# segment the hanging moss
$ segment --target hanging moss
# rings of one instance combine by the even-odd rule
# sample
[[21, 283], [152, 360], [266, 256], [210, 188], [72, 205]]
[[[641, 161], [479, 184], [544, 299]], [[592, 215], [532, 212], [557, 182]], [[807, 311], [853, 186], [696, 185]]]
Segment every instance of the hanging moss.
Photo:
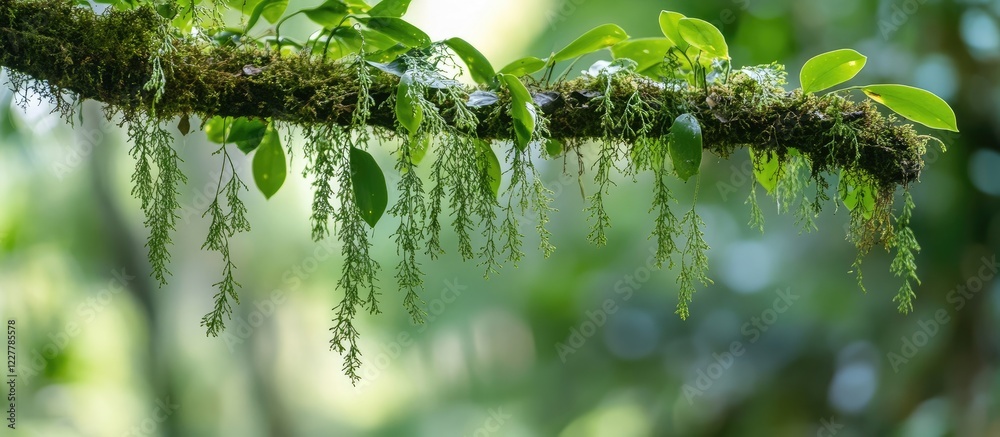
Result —
[[[370, 228], [386, 208], [361, 216], [364, 189], [353, 176], [352, 156], [386, 139], [399, 140], [395, 154], [399, 196], [387, 210], [399, 223], [392, 235], [400, 259], [393, 269], [403, 305], [415, 322], [423, 321], [421, 259], [442, 255], [441, 230], [451, 227], [462, 259], [478, 261], [486, 277], [497, 272], [505, 260], [515, 265], [523, 258], [521, 219], [532, 214], [544, 256], [554, 251], [547, 226], [553, 195], [542, 183], [533, 162], [542, 155], [576, 155], [580, 174], [591, 172], [598, 188], [588, 198], [592, 225], [588, 239], [605, 245], [612, 217], [605, 208], [605, 197], [612, 194], [611, 172], [653, 174], [651, 237], [657, 238], [656, 265], [680, 266], [677, 313], [685, 319], [697, 284], [710, 285], [703, 223], [693, 204], [679, 219], [668, 179], [679, 173], [671, 158], [671, 124], [684, 113], [697, 122], [703, 149], [725, 159], [740, 148], [750, 149], [757, 171], [774, 170], [768, 189], [783, 212], [793, 213], [804, 230], [815, 230], [814, 219], [830, 199], [826, 175], [841, 173], [837, 199], [851, 209], [849, 238], [858, 248], [857, 277], [862, 290], [861, 258], [879, 244], [897, 252], [890, 270], [904, 281], [895, 299], [904, 313], [912, 310], [918, 245], [909, 225], [914, 205], [907, 193], [898, 219], [892, 212], [893, 194], [919, 179], [927, 139], [891, 115], [882, 115], [870, 101], [856, 102], [838, 93], [820, 95], [785, 90], [784, 69], [775, 64], [732, 71], [727, 57], [710, 65], [670, 50], [661, 61], [673, 71], [656, 81], [640, 71], [640, 63], [624, 57], [575, 79], [543, 82], [505, 75], [506, 87], [488, 83], [496, 73], [460, 44], [419, 43], [420, 47], [391, 54], [392, 64], [366, 62], [365, 39], [377, 36], [351, 27], [340, 27], [361, 40], [357, 53], [327, 59], [330, 43], [319, 41], [293, 55], [264, 44], [223, 45], [174, 29], [148, 5], [99, 14], [60, 0], [0, 0], [0, 65], [9, 69], [12, 87], [48, 97], [68, 120], [81, 99], [104, 101], [109, 116], [120, 112], [129, 130], [136, 167], [133, 182], [150, 230], [149, 257], [156, 279], [165, 283], [179, 187], [186, 180], [163, 124], [176, 117], [200, 116], [217, 149], [222, 168], [215, 198], [205, 213], [212, 221], [203, 248], [219, 252], [225, 262], [213, 309], [202, 319], [209, 335], [218, 335], [230, 315], [232, 302], [239, 302], [228, 240], [251, 227], [239, 194], [248, 188], [233, 170], [225, 181], [221, 175], [235, 167], [224, 143], [235, 142], [247, 153], [262, 139], [230, 139], [231, 119], [241, 120], [259, 129], [300, 128], [305, 138], [303, 150], [313, 190], [312, 237], [318, 240], [334, 235], [342, 244], [343, 267], [337, 287], [344, 295], [334, 310], [331, 347], [345, 356], [344, 371], [356, 382], [361, 359], [354, 319], [358, 311], [379, 312], [378, 262], [371, 256]], [[462, 85], [440, 72], [454, 61], [444, 46], [457, 50], [482, 83], [477, 87]], [[747, 201], [751, 206], [750, 225], [764, 231], [755, 178]], [[421, 179], [415, 170], [429, 148], [436, 148], [428, 181]], [[593, 168], [585, 168], [580, 147], [596, 141], [597, 155]], [[509, 164], [510, 183], [501, 190], [499, 156]], [[684, 59], [691, 67], [687, 78], [673, 77]], [[553, 64], [547, 62], [544, 77], [551, 78]]]

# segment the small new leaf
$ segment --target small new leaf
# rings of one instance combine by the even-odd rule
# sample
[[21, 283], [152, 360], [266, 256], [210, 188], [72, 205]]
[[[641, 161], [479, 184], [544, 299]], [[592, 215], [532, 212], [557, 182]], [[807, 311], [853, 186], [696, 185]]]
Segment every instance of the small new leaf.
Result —
[[865, 66], [867, 58], [859, 52], [849, 49], [841, 49], [817, 55], [806, 62], [800, 72], [800, 80], [803, 94], [821, 91], [848, 81], [854, 77]]
[[692, 18], [681, 18], [678, 23], [679, 34], [687, 43], [711, 56], [729, 59], [728, 46], [720, 30], [708, 22], [700, 19]]

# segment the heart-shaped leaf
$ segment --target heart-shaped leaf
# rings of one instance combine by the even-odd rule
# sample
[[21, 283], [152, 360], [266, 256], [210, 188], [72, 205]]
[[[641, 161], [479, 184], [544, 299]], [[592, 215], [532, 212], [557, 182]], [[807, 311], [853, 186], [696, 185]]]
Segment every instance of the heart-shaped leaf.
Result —
[[535, 57], [526, 57], [514, 61], [502, 68], [499, 72], [501, 74], [510, 74], [516, 76], [521, 76], [534, 73], [543, 69], [546, 64], [545, 60]]
[[451, 38], [444, 41], [446, 45], [450, 48], [461, 58], [468, 68], [470, 75], [477, 84], [486, 84], [492, 82], [496, 73], [486, 57], [468, 42], [460, 38]]
[[603, 48], [610, 47], [628, 38], [627, 34], [620, 26], [613, 24], [604, 24], [588, 31], [552, 56], [552, 62], [558, 62], [576, 58], [594, 52]]
[[884, 105], [905, 118], [932, 128], [958, 132], [956, 117], [951, 107], [942, 99], [929, 91], [904, 85], [889, 84], [885, 85], [872, 85], [861, 87], [868, 97]]
[[853, 78], [865, 66], [867, 58], [862, 54], [850, 49], [841, 49], [818, 55], [810, 59], [805, 63], [800, 72], [800, 81], [803, 93], [806, 94], [821, 91], [845, 82]]
[[399, 18], [391, 17], [363, 17], [357, 19], [370, 29], [381, 33], [389, 37], [398, 42], [411, 47], [426, 47], [430, 45], [431, 41], [428, 35], [418, 28], [407, 22]]
[[382, 171], [373, 157], [365, 151], [352, 147], [350, 153], [350, 162], [352, 186], [358, 211], [364, 221], [372, 227], [376, 225], [386, 209], [388, 200], [387, 185]]
[[410, 0], [382, 0], [368, 11], [368, 14], [373, 17], [394, 17], [398, 18], [403, 16], [406, 12], [410, 3]]
[[662, 33], [677, 46], [679, 50], [684, 51], [688, 48], [689, 44], [684, 39], [681, 35], [679, 29], [679, 23], [681, 19], [686, 18], [683, 14], [664, 10], [659, 14], [659, 24]]
[[701, 127], [696, 117], [689, 113], [684, 113], [675, 119], [670, 129], [670, 138], [668, 144], [668, 151], [676, 173], [683, 181], [699, 173], [703, 150], [703, 143]]
[[642, 38], [624, 41], [612, 46], [611, 51], [614, 59], [627, 58], [637, 62], [636, 71], [643, 71], [657, 64], [662, 63], [666, 54], [670, 48], [674, 46], [673, 42], [667, 38]]
[[519, 151], [524, 151], [531, 139], [535, 126], [535, 122], [537, 116], [532, 98], [530, 94], [526, 88], [516, 76], [509, 74], [502, 74], [504, 84], [511, 94], [511, 103], [510, 107], [511, 115], [514, 121], [514, 125], [516, 137], [516, 146]]
[[269, 126], [264, 137], [256, 151], [252, 163], [253, 177], [258, 188], [269, 200], [280, 188], [285, 180], [287, 171], [284, 150], [281, 145], [278, 133], [273, 126]]
[[728, 47], [724, 37], [717, 27], [706, 21], [694, 18], [681, 18], [678, 23], [678, 28], [680, 35], [687, 43], [711, 56], [728, 59]]

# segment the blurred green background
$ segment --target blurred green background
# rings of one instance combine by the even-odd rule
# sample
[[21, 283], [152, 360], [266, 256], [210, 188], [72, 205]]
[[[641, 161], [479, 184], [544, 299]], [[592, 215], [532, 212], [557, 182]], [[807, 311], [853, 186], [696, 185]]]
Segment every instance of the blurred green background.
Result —
[[[174, 241], [171, 284], [159, 289], [148, 276], [142, 210], [130, 195], [132, 162], [123, 130], [101, 116], [99, 103], [87, 102], [74, 129], [30, 95], [27, 108], [13, 106], [6, 90], [0, 117], [0, 316], [16, 320], [18, 348], [18, 435], [43, 436], [839, 436], [1000, 436], [1000, 323], [1000, 286], [994, 279], [1000, 236], [1000, 1], [972, 0], [714, 0], [710, 1], [570, 0], [415, 0], [407, 17], [436, 39], [460, 35], [481, 49], [497, 66], [527, 54], [543, 56], [600, 23], [614, 22], [636, 37], [658, 35], [657, 14], [664, 8], [712, 21], [725, 32], [736, 67], [776, 61], [786, 64], [794, 87], [802, 62], [823, 51], [851, 47], [869, 56], [867, 67], [853, 83], [902, 83], [930, 89], [956, 109], [961, 134], [943, 136], [948, 153], [931, 148], [921, 180], [912, 190], [917, 207], [912, 225], [922, 246], [915, 313], [900, 316], [891, 300], [900, 282], [888, 273], [889, 255], [878, 249], [865, 260], [866, 295], [859, 290], [850, 271], [855, 249], [845, 240], [846, 210], [825, 209], [816, 232], [804, 233], [768, 199], [764, 236], [749, 228], [747, 153], [743, 150], [727, 161], [706, 155], [698, 208], [706, 223], [713, 285], [696, 293], [687, 322], [675, 317], [676, 271], [648, 269], [651, 183], [619, 176], [609, 199], [613, 225], [607, 247], [596, 248], [585, 241], [589, 226], [575, 176], [563, 176], [561, 159], [539, 164], [560, 210], [550, 224], [558, 251], [548, 260], [531, 250], [526, 260], [485, 281], [476, 263], [462, 263], [454, 253], [425, 265], [428, 324], [410, 325], [391, 277], [396, 260], [392, 220], [383, 220], [374, 231], [375, 255], [382, 265], [382, 315], [361, 317], [364, 379], [354, 388], [341, 371], [341, 357], [327, 349], [333, 308], [341, 297], [333, 287], [341, 267], [337, 243], [309, 240], [309, 182], [300, 177], [304, 159], [299, 153], [283, 189], [268, 202], [255, 189], [246, 194], [253, 230], [232, 240], [242, 298], [224, 336], [207, 338], [198, 321], [209, 309], [222, 266], [218, 255], [199, 250], [209, 223], [201, 216], [218, 177], [219, 162], [199, 131], [177, 139], [189, 183], [181, 189], [184, 208]], [[694, 184], [676, 183], [680, 214], [689, 204]], [[390, 143], [375, 153], [384, 168], [391, 168]], [[236, 163], [250, 182], [248, 159]], [[292, 2], [289, 11], [311, 6], [316, 2]], [[531, 216], [523, 229], [532, 236]], [[300, 35], [311, 32], [303, 20]]]

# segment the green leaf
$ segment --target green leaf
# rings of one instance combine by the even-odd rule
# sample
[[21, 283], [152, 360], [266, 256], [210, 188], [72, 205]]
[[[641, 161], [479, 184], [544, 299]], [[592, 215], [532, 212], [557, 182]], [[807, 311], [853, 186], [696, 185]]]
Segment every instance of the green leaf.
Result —
[[875, 191], [871, 184], [865, 183], [853, 173], [842, 170], [840, 174], [840, 181], [838, 185], [838, 192], [842, 201], [849, 211], [852, 211], [860, 205], [863, 208], [862, 213], [866, 219], [870, 219], [873, 214], [875, 206]]
[[221, 144], [225, 143], [225, 138], [226, 136], [224, 130], [228, 130], [232, 122], [230, 117], [214, 116], [204, 124], [204, 129], [207, 138], [211, 143]]
[[410, 156], [410, 160], [413, 165], [419, 165], [424, 158], [432, 143], [432, 135], [428, 134], [424, 134], [423, 136], [413, 143], [409, 150]]
[[249, 30], [255, 25], [261, 16], [262, 16], [269, 22], [273, 24], [281, 17], [288, 5], [288, 0], [262, 0], [254, 7], [249, 17], [246, 27]]
[[499, 72], [501, 74], [510, 74], [516, 76], [521, 76], [534, 73], [543, 69], [546, 64], [545, 60], [535, 57], [531, 57], [527, 57], [516, 60], [503, 67]]
[[345, 0], [344, 2], [348, 7], [348, 12], [351, 14], [360, 14], [369, 12], [371, 8], [364, 0]]
[[665, 56], [669, 49], [674, 46], [671, 40], [667, 38], [642, 38], [624, 41], [612, 46], [611, 51], [614, 59], [627, 58], [637, 62], [636, 71], [643, 71], [658, 64], [663, 62]]
[[800, 72], [800, 81], [803, 94], [818, 92], [848, 81], [854, 77], [865, 66], [867, 58], [857, 51], [850, 49], [842, 49], [820, 54], [810, 59], [805, 63]]
[[356, 203], [359, 213], [365, 222], [374, 227], [386, 209], [388, 198], [387, 188], [384, 175], [374, 158], [368, 152], [352, 147], [350, 154], [350, 162], [352, 185]]
[[773, 192], [779, 180], [780, 167], [777, 155], [773, 152], [768, 152], [760, 154], [751, 153], [751, 157], [753, 164], [754, 174], [758, 183], [769, 193]]
[[466, 41], [460, 38], [451, 38], [444, 41], [464, 62], [468, 68], [470, 75], [477, 84], [486, 84], [492, 82], [496, 74], [492, 66], [486, 57], [472, 45]]
[[550, 157], [557, 157], [561, 155], [563, 151], [564, 147], [561, 141], [549, 138], [545, 143], [545, 149], [547, 153]]
[[910, 86], [891, 84], [873, 85], [861, 87], [865, 94], [872, 99], [884, 105], [905, 118], [932, 128], [958, 132], [956, 117], [952, 109], [943, 99], [928, 91]]
[[702, 132], [698, 121], [691, 113], [684, 113], [675, 119], [670, 129], [670, 137], [668, 145], [668, 151], [676, 173], [683, 181], [699, 173], [703, 150]]
[[326, 28], [333, 28], [339, 25], [348, 13], [348, 7], [340, 0], [328, 0], [316, 8], [306, 9], [302, 11], [310, 20]]
[[659, 14], [659, 24], [662, 33], [677, 46], [680, 51], [686, 51], [689, 45], [680, 34], [679, 27], [680, 20], [686, 18], [683, 14], [664, 10]]
[[678, 23], [678, 29], [681, 37], [690, 45], [712, 56], [722, 58], [729, 58], [728, 53], [728, 47], [724, 37], [717, 27], [706, 21], [694, 18], [681, 18]]
[[267, 123], [261, 119], [252, 119], [244, 117], [240, 117], [231, 120], [226, 139], [226, 143], [235, 143], [240, 150], [247, 154], [256, 149], [264, 137], [267, 129]]
[[404, 74], [397, 87], [395, 111], [397, 119], [400, 123], [410, 134], [411, 138], [416, 134], [423, 119], [423, 108], [413, 100], [409, 90], [412, 84], [412, 80], [409, 74]]
[[407, 22], [399, 18], [391, 17], [363, 17], [358, 19], [370, 29], [381, 33], [389, 37], [398, 42], [411, 47], [425, 47], [430, 46], [431, 41], [428, 35], [418, 28]]
[[368, 11], [368, 14], [373, 17], [394, 17], [398, 18], [403, 16], [406, 12], [410, 3], [410, 0], [383, 0]]
[[614, 24], [604, 24], [588, 31], [552, 56], [552, 62], [558, 62], [575, 58], [594, 52], [603, 48], [610, 47], [628, 38], [628, 36], [622, 28]]
[[268, 127], [265, 135], [255, 153], [252, 163], [253, 177], [258, 188], [268, 200], [279, 190], [286, 178], [286, 160], [284, 150], [281, 145], [277, 130], [272, 126]]
[[480, 169], [485, 172], [490, 179], [490, 186], [495, 198], [499, 197], [499, 190], [501, 182], [501, 167], [497, 155], [488, 142], [480, 140], [476, 140], [477, 144], [486, 156], [487, 160], [485, 169]]
[[503, 81], [511, 95], [511, 115], [513, 119], [516, 137], [516, 146], [519, 151], [524, 151], [531, 139], [535, 127], [536, 115], [533, 101], [530, 94], [526, 88], [516, 76], [509, 74], [502, 74]]

